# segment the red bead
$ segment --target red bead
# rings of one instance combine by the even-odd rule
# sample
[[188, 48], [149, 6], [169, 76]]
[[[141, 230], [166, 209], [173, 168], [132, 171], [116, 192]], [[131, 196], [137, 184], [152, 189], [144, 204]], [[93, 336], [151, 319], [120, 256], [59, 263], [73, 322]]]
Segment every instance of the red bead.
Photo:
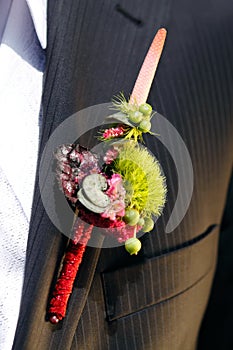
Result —
[[59, 320], [56, 315], [54, 315], [49, 318], [51, 319], [49, 319], [52, 324], [56, 324], [60, 321]]

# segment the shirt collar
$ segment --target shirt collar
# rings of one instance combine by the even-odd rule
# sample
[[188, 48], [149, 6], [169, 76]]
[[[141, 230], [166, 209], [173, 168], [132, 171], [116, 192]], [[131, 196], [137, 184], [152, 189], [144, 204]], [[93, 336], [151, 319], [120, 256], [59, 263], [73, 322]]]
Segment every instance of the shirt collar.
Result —
[[38, 38], [43, 49], [45, 49], [47, 45], [47, 0], [26, 0], [30, 11], [35, 28]]

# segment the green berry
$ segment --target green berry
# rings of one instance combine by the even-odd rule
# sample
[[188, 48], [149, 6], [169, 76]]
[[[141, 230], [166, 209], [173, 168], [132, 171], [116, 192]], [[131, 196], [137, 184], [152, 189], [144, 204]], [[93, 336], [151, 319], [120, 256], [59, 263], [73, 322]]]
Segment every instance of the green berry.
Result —
[[142, 227], [143, 226], [145, 221], [144, 220], [143, 218], [140, 218], [137, 223], [137, 225]]
[[146, 132], [150, 131], [151, 127], [151, 124], [149, 120], [142, 120], [139, 125], [140, 130], [144, 132]]
[[151, 105], [150, 105], [146, 103], [142, 104], [139, 106], [139, 110], [142, 114], [143, 112], [143, 115], [147, 116], [151, 114], [152, 113], [152, 109]]
[[141, 247], [141, 243], [140, 240], [135, 237], [131, 238], [128, 238], [130, 239], [126, 240], [125, 244], [125, 248], [130, 255], [134, 255], [132, 254], [138, 255], [136, 254], [140, 251]]
[[141, 112], [137, 111], [132, 111], [134, 112], [130, 112], [129, 116], [129, 120], [134, 123], [137, 124], [141, 122], [143, 118], [143, 114]]
[[144, 232], [148, 232], [151, 231], [154, 227], [154, 223], [152, 219], [147, 217], [147, 218], [144, 219], [144, 224], [142, 228], [143, 233]]
[[137, 210], [133, 209], [127, 209], [125, 213], [124, 220], [127, 224], [131, 226], [135, 226], [137, 223], [139, 219], [139, 212]]

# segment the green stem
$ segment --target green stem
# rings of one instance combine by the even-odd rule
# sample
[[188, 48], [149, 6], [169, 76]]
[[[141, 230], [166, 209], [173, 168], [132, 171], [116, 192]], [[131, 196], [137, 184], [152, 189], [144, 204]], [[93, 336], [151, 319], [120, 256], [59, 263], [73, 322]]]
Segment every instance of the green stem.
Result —
[[136, 238], [137, 230], [137, 225], [135, 225], [134, 229], [134, 233], [133, 237]]

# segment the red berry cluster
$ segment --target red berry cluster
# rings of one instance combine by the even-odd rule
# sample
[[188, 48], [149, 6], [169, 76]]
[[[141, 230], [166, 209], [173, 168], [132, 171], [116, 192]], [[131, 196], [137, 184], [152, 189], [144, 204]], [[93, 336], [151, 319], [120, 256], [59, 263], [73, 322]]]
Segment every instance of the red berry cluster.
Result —
[[125, 130], [123, 126], [119, 125], [120, 126], [110, 128], [105, 130], [103, 134], [103, 138], [106, 140], [107, 139], [109, 139], [117, 137], [123, 136], [123, 135], [125, 132]]

